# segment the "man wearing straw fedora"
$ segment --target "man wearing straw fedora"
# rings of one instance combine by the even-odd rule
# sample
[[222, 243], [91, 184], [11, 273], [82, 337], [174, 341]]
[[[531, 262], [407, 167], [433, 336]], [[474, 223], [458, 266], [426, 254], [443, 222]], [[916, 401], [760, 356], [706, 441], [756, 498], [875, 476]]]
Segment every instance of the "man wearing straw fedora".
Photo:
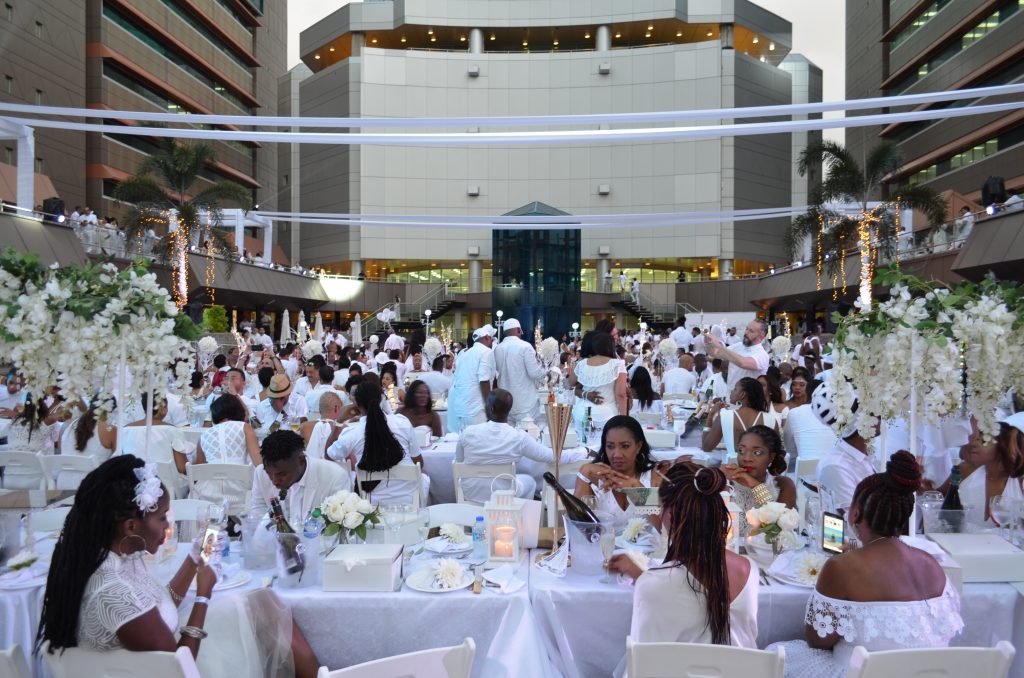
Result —
[[289, 427], [297, 428], [306, 420], [308, 413], [308, 407], [306, 399], [293, 393], [293, 384], [285, 374], [276, 374], [271, 379], [267, 391], [267, 398], [259, 403], [255, 411], [253, 424], [260, 439], [279, 429]]

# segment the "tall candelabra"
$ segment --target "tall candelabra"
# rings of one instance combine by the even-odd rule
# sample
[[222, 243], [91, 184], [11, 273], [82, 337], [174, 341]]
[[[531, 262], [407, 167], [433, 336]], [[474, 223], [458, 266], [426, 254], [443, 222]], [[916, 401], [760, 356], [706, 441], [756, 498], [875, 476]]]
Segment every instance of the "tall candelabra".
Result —
[[[551, 445], [554, 461], [554, 476], [560, 479], [560, 458], [569, 426], [572, 420], [572, 402], [555, 403], [546, 403], [546, 411]], [[552, 545], [552, 554], [557, 550], [559, 535], [559, 526], [556, 518]], [[554, 507], [556, 517], [558, 513], [558, 496], [556, 493]]]

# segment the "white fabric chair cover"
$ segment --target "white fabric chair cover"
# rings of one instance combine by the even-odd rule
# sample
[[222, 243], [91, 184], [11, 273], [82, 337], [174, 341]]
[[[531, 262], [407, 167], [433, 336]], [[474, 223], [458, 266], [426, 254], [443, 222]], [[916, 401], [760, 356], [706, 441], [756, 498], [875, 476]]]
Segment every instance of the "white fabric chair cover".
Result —
[[[40, 461], [46, 472], [48, 480], [53, 488], [60, 490], [77, 490], [79, 484], [86, 474], [95, 469], [98, 465], [95, 457], [73, 454], [62, 454], [60, 455], [48, 455], [40, 457]], [[64, 479], [60, 478], [63, 472], [68, 472]]]
[[32, 678], [30, 670], [24, 653], [19, 644], [15, 644], [5, 650], [0, 652], [0, 676], [7, 676], [11, 678]]

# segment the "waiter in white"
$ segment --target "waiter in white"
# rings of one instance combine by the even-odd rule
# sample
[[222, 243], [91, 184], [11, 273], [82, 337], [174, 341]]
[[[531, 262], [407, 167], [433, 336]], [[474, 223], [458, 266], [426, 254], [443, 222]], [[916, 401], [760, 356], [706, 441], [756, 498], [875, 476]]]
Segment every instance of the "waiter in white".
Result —
[[490, 392], [495, 375], [494, 355], [492, 348], [496, 331], [492, 325], [488, 324], [473, 332], [473, 346], [459, 353], [456, 360], [453, 377], [453, 383], [449, 393], [449, 430], [460, 432], [468, 425], [485, 422], [486, 418], [484, 404]]
[[539, 403], [537, 382], [545, 377], [546, 373], [537, 356], [535, 347], [520, 338], [523, 333], [519, 320], [510, 317], [502, 325], [504, 336], [502, 340], [494, 350], [494, 357], [498, 387], [511, 393], [513, 400], [512, 408], [508, 416], [508, 423], [514, 427], [527, 416], [536, 421], [539, 413]]

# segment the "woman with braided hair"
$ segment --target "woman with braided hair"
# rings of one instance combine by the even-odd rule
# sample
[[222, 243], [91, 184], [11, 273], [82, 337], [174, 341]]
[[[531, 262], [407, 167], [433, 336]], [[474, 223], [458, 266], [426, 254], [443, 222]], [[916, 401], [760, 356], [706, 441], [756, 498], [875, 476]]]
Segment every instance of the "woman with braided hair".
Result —
[[814, 592], [807, 603], [805, 618], [806, 641], [783, 642], [786, 654], [786, 678], [841, 677], [845, 674], [853, 648], [859, 644], [871, 652], [900, 649], [944, 647], [963, 629], [959, 595], [933, 556], [900, 541], [899, 537], [906, 529], [914, 507], [916, 490], [920, 487], [922, 474], [916, 458], [902, 450], [892, 456], [884, 473], [871, 474], [858, 484], [848, 513], [849, 523], [864, 546], [831, 558], [822, 569]]
[[670, 467], [659, 487], [663, 524], [669, 537], [664, 564], [643, 572], [628, 556], [618, 555], [609, 562], [609, 569], [636, 578], [631, 631], [633, 642], [694, 642], [757, 648], [758, 566], [745, 557], [736, 554], [725, 548], [730, 516], [721, 493], [728, 488], [726, 478], [720, 470], [702, 467], [682, 461]]

